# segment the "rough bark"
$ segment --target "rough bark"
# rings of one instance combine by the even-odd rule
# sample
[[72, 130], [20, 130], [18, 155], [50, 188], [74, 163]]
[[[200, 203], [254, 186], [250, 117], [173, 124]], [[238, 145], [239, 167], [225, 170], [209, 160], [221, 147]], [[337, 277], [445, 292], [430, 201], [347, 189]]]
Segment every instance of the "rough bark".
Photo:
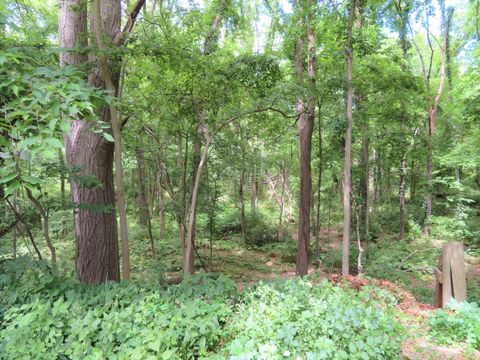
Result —
[[[72, 175], [71, 189], [74, 208], [74, 217], [76, 244], [76, 269], [79, 280], [84, 283], [98, 283], [108, 280], [119, 281], [120, 279], [114, 192], [113, 175], [113, 144], [107, 141], [102, 137], [90, 131], [90, 124], [83, 120], [73, 120], [71, 126], [71, 134], [64, 136], [67, 164]], [[60, 47], [65, 50], [60, 55], [60, 65], [82, 65], [88, 60], [85, 54], [77, 50], [87, 46], [87, 17], [86, 2], [82, 0], [64, 0], [59, 3], [59, 27]], [[98, 72], [94, 70], [89, 79], [90, 83], [96, 86], [103, 87]], [[89, 177], [95, 178], [100, 186], [91, 187], [87, 186], [80, 180]], [[118, 30], [119, 21], [112, 18], [107, 25], [109, 33]], [[108, 7], [112, 14], [119, 13], [118, 3], [114, 1]], [[109, 112], [102, 108], [100, 115], [105, 120], [109, 121]]]
[[[120, 8], [119, 4], [108, 3], [107, 1], [100, 3], [100, 0], [95, 0], [93, 4], [93, 15], [94, 20], [91, 24], [96, 36], [97, 48], [101, 52], [98, 56], [100, 71], [97, 75], [103, 83], [105, 88], [112, 96], [116, 96], [119, 83], [119, 72], [116, 68], [111, 69], [108, 64], [106, 55], [104, 53], [107, 49], [103, 42], [104, 35], [113, 39], [116, 34], [117, 36], [120, 22]], [[130, 280], [130, 274], [129, 250], [128, 237], [128, 225], [126, 211], [126, 202], [123, 184], [122, 145], [120, 125], [115, 105], [112, 101], [108, 106], [109, 110], [110, 120], [114, 141], [114, 151], [115, 173], [117, 196], [117, 201], [120, 223], [120, 233], [122, 252], [122, 275], [124, 280]]]
[[346, 128], [344, 154], [343, 190], [343, 215], [344, 213], [343, 228], [342, 259], [342, 275], [349, 275], [349, 261], [350, 239], [351, 213], [351, 206], [350, 202], [351, 190], [351, 152], [352, 142], [353, 104], [353, 35], [352, 37], [354, 17], [356, 8], [356, 0], [351, 0], [350, 4], [348, 26], [348, 33], [346, 49], [346, 57], [347, 69], [346, 80], [347, 84], [346, 89]]

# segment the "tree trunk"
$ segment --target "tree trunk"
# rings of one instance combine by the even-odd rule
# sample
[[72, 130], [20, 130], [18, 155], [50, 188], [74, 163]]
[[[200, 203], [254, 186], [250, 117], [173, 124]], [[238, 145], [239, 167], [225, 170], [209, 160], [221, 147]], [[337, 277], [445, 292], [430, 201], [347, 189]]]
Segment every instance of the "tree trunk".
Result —
[[143, 150], [139, 147], [137, 147], [136, 152], [137, 165], [138, 177], [139, 182], [138, 187], [139, 193], [138, 191], [137, 201], [139, 208], [139, 219], [140, 225], [144, 226], [144, 227], [148, 225], [149, 217], [149, 211], [147, 199], [146, 195], [145, 176], [144, 159], [144, 155]]
[[[113, 176], [113, 155], [114, 145], [97, 134], [90, 131], [90, 124], [84, 120], [73, 120], [71, 126], [71, 134], [65, 136], [66, 157], [69, 170], [74, 173], [71, 185], [74, 214], [76, 245], [76, 269], [79, 280], [84, 283], [100, 283], [106, 280], [120, 281], [120, 279]], [[59, 26], [60, 48], [71, 49], [77, 47], [84, 49], [87, 45], [87, 19], [86, 2], [82, 0], [61, 0], [59, 8]], [[108, 8], [109, 18], [107, 34], [111, 35], [113, 31], [117, 31], [119, 23], [119, 9], [118, 2], [109, 1]], [[68, 51], [60, 55], [60, 65], [82, 65], [88, 60], [83, 53]], [[89, 83], [95, 86], [104, 87], [97, 70], [90, 75]], [[100, 186], [88, 187], [80, 181], [87, 177], [94, 177], [98, 182]], [[109, 122], [110, 116], [106, 108], [101, 110], [100, 115], [104, 121]]]
[[255, 169], [253, 169], [253, 173], [250, 176], [251, 191], [250, 194], [250, 208], [252, 212], [256, 211], [257, 193], [256, 189], [255, 174]]
[[350, 195], [351, 197], [351, 149], [352, 145], [353, 101], [353, 36], [352, 36], [354, 17], [356, 8], [355, 0], [351, 0], [350, 5], [348, 25], [347, 52], [346, 56], [347, 68], [346, 107], [346, 133], [345, 138], [344, 161], [343, 186], [343, 211], [344, 215], [343, 232], [342, 257], [342, 275], [349, 275], [349, 260], [350, 238], [351, 214]]
[[240, 218], [242, 237], [245, 244], [247, 240], [246, 235], [246, 229], [245, 206], [245, 196], [244, 192], [245, 184], [245, 150], [244, 145], [243, 132], [241, 126], [238, 124], [236, 127], [239, 134], [240, 140], [241, 162], [240, 176], [239, 185], [239, 190], [240, 212]]
[[159, 190], [158, 198], [159, 222], [160, 234], [160, 238], [164, 238], [166, 233], [166, 225], [165, 212], [164, 191], [160, 183], [160, 176], [159, 179], [159, 187], [158, 192]]
[[[114, 140], [114, 150], [115, 174], [118, 206], [120, 223], [120, 235], [122, 247], [122, 275], [124, 280], [130, 280], [129, 246], [128, 241], [128, 225], [126, 211], [126, 204], [123, 183], [122, 148], [120, 124], [118, 120], [116, 108], [114, 103], [110, 103], [109, 108], [110, 122]], [[103, 9], [99, 0], [95, 0], [93, 4], [94, 21], [90, 23], [95, 33], [98, 50], [101, 52], [107, 50], [103, 43], [103, 36], [109, 36], [113, 39], [119, 33], [120, 17], [120, 4], [108, 4], [107, 1], [102, 2]], [[116, 97], [119, 81], [119, 73], [118, 69], [113, 69], [113, 74], [107, 63], [107, 58], [104, 53], [100, 53], [98, 59], [100, 67], [100, 71], [97, 75], [105, 88], [112, 96]], [[104, 31], [104, 24], [109, 28]]]
[[364, 202], [363, 207], [364, 231], [364, 235], [365, 237], [364, 242], [365, 246], [364, 250], [367, 255], [368, 242], [370, 237], [370, 230], [369, 226], [370, 222], [369, 210], [370, 208], [369, 189], [370, 183], [369, 152], [369, 147], [368, 124], [368, 119], [369, 118], [365, 119], [366, 123], [364, 130], [364, 136], [362, 142], [362, 154], [364, 166], [364, 182], [362, 191], [363, 193], [363, 198]]
[[[195, 247], [194, 243], [195, 237], [195, 222], [197, 202], [198, 193], [202, 171], [207, 159], [209, 143], [210, 141], [207, 134], [205, 146], [200, 158], [194, 175], [190, 206], [189, 212], [186, 245], [183, 267], [184, 273], [194, 273], [194, 253]], [[197, 135], [200, 136], [206, 128], [204, 121], [204, 117], [201, 117], [199, 127], [197, 130]]]
[[[296, 275], [304, 276], [308, 274], [308, 254], [310, 235], [311, 179], [311, 146], [314, 118], [314, 95], [312, 91], [315, 83], [314, 34], [311, 25], [314, 22], [310, 15], [312, 4], [310, 1], [309, 7], [308, 46], [308, 60], [309, 92], [307, 99], [306, 113], [303, 94], [297, 96], [298, 129], [300, 146], [300, 188], [299, 221], [296, 268]], [[303, 52], [304, 42], [303, 35], [300, 35], [296, 43], [295, 64], [297, 82], [300, 88], [304, 87], [303, 76]], [[301, 16], [299, 20], [299, 28], [304, 30], [304, 18], [301, 4], [298, 0], [296, 3]]]
[[320, 241], [321, 219], [320, 215], [321, 209], [321, 191], [323, 175], [323, 143], [322, 128], [321, 107], [322, 103], [319, 103], [318, 126], [318, 139], [319, 143], [318, 154], [319, 161], [318, 168], [317, 196], [316, 225], [316, 238], [315, 236], [316, 255], [317, 267], [319, 266], [320, 250]]
[[[405, 234], [406, 210], [405, 203], [406, 184], [407, 174], [407, 147], [405, 125], [406, 120], [408, 115], [407, 116], [406, 102], [402, 99], [401, 104], [400, 124], [402, 135], [402, 153], [401, 168], [399, 188], [399, 220], [400, 224], [399, 235], [400, 240], [404, 240]], [[402, 52], [402, 61], [400, 66], [403, 73], [407, 71], [408, 54], [407, 31], [409, 12], [409, 8], [404, 8], [401, 1], [395, 4], [400, 19], [399, 34], [400, 45]]]
[[179, 136], [178, 143], [178, 161], [177, 161], [179, 172], [179, 183], [180, 199], [180, 203], [177, 209], [177, 221], [179, 237], [179, 241], [181, 246], [182, 252], [182, 258], [185, 251], [185, 224], [186, 202], [186, 176], [185, 178], [186, 170], [185, 172], [186, 163], [183, 152], [183, 139]]
[[[192, 182], [190, 188], [190, 207], [188, 215], [188, 219], [187, 236], [185, 242], [185, 246], [183, 258], [183, 268], [185, 273], [194, 273], [194, 256], [196, 228], [196, 215], [197, 199], [200, 182], [201, 173], [204, 163], [201, 163], [201, 139], [203, 132], [205, 117], [205, 111], [200, 114], [199, 122], [197, 126], [193, 147], [192, 172]], [[199, 178], [197, 183], [197, 173]]]
[[239, 190], [240, 212], [240, 218], [242, 237], [245, 243], [246, 243], [247, 239], [246, 238], [246, 228], [245, 209], [245, 205], [244, 186], [245, 172], [242, 164], [239, 183]]
[[[441, 48], [441, 62], [439, 72], [439, 83], [436, 94], [433, 100], [430, 100], [428, 112], [428, 134], [427, 157], [427, 184], [426, 209], [424, 227], [424, 234], [429, 235], [429, 223], [432, 211], [433, 169], [433, 141], [434, 137], [436, 120], [440, 99], [443, 91], [446, 74], [447, 50], [448, 45], [450, 17], [454, 14], [449, 14], [449, 19], [447, 20], [445, 13], [445, 9], [444, 5], [440, 6], [441, 10], [443, 30], [443, 42]], [[427, 88], [429, 88], [429, 77], [426, 76]]]

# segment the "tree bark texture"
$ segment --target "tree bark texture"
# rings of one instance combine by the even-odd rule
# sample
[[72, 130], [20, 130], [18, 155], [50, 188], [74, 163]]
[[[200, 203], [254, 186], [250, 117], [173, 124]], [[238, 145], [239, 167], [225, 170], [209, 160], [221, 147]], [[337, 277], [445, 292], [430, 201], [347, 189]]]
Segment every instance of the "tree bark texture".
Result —
[[[72, 201], [74, 208], [74, 217], [76, 244], [76, 266], [77, 276], [81, 282], [92, 284], [109, 280], [120, 281], [116, 218], [115, 211], [115, 200], [113, 178], [113, 143], [107, 141], [102, 137], [90, 131], [91, 124], [81, 119], [72, 121], [70, 134], [64, 136], [67, 163], [73, 179], [71, 183]], [[87, 60], [87, 56], [77, 50], [87, 47], [87, 17], [86, 2], [82, 0], [62, 0], [59, 5], [59, 25], [60, 47], [64, 49], [60, 56], [60, 65], [83, 65]], [[110, 35], [119, 29], [119, 4], [115, 1], [105, 1], [104, 14], [108, 17], [109, 21], [105, 23], [106, 32]], [[90, 84], [99, 87], [104, 87], [97, 69], [92, 72], [89, 78]], [[93, 178], [99, 182], [97, 186], [87, 186], [83, 180], [88, 178]], [[99, 115], [108, 122], [110, 117], [108, 109], [102, 109]]]

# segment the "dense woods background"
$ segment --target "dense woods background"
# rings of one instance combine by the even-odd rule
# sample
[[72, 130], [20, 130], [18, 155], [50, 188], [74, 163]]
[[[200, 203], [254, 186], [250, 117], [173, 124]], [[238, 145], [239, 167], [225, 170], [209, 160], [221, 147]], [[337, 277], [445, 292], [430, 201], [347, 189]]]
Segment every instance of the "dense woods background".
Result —
[[[448, 344], [455, 349], [434, 348], [433, 353], [476, 358], [480, 344], [480, 220], [479, 43], [480, 1], [378, 0], [159, 1], [79, 0], [0, 0], [0, 358], [131, 358], [334, 359], [419, 357], [415, 349], [425, 343]], [[457, 240], [465, 244], [468, 303], [454, 303], [449, 310], [433, 311], [435, 269], [443, 244]]]

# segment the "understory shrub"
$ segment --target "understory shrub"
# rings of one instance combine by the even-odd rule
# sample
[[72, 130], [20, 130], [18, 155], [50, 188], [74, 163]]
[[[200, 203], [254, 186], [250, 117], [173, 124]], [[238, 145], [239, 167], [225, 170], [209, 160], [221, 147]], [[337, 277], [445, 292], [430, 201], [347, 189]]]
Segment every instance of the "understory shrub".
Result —
[[369, 290], [358, 292], [333, 286], [325, 280], [318, 285], [300, 278], [271, 284], [261, 284], [245, 294], [244, 298], [239, 307], [235, 321], [231, 323], [231, 338], [227, 346], [228, 356], [232, 359], [242, 360], [253, 359], [386, 359], [398, 358], [402, 331], [400, 325], [393, 320], [391, 307], [372, 300]]
[[446, 309], [438, 310], [429, 319], [430, 328], [429, 333], [433, 340], [441, 344], [450, 344], [467, 343], [468, 347], [475, 349], [480, 349], [480, 309], [477, 303], [459, 302], [451, 300]]
[[[2, 307], [0, 315], [0, 359], [34, 358], [39, 359], [104, 359], [108, 358], [123, 359], [188, 359], [204, 357], [217, 348], [224, 335], [223, 326], [232, 313], [230, 302], [237, 294], [233, 281], [221, 276], [215, 279], [205, 274], [186, 279], [182, 284], [168, 287], [162, 291], [152, 286], [142, 286], [131, 283], [109, 284], [95, 286], [84, 286], [68, 280], [66, 288], [59, 285], [62, 279], [57, 275], [24, 267], [18, 266], [11, 271], [17, 277], [2, 277], [4, 287], [1, 291]], [[45, 279], [51, 279], [38, 288], [27, 279], [42, 273]], [[13, 282], [21, 290], [14, 296]], [[57, 286], [60, 291], [54, 291]]]
[[304, 278], [258, 285], [239, 294], [234, 283], [226, 277], [203, 273], [185, 278], [182, 283], [162, 288], [151, 284], [111, 283], [95, 286], [85, 286], [50, 269], [45, 262], [35, 263], [25, 257], [15, 261], [9, 260], [0, 262], [0, 359], [269, 359], [389, 359], [398, 357], [403, 331], [393, 317], [395, 300], [381, 289], [366, 287], [360, 292], [347, 288], [334, 286], [326, 281], [316, 284]]
[[[265, 244], [278, 241], [278, 232], [274, 226], [269, 222], [267, 216], [262, 213], [260, 209], [256, 211], [246, 211], [245, 215], [246, 231], [245, 237], [246, 245], [253, 246], [261, 246]], [[226, 208], [219, 216], [217, 220], [216, 235], [218, 237], [222, 237], [233, 234], [241, 234], [242, 229], [241, 227], [240, 212], [238, 209]]]

